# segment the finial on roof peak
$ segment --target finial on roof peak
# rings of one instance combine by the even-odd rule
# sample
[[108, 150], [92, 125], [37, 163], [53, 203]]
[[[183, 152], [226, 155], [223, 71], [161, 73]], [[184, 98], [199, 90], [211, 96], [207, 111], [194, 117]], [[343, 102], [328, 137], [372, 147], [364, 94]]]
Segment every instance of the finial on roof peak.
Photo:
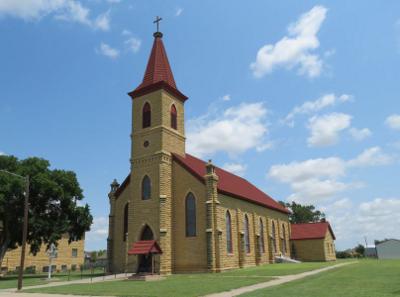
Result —
[[155, 20], [152, 22], [156, 24], [157, 30], [153, 35], [155, 38], [162, 38], [163, 34], [159, 31], [159, 23], [162, 19], [161, 17], [157, 16]]

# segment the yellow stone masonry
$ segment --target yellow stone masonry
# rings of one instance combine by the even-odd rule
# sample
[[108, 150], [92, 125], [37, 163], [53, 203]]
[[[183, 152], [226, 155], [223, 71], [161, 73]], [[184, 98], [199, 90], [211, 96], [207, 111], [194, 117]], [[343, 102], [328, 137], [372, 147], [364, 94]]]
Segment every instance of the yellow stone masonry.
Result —
[[[60, 271], [64, 270], [73, 269], [79, 270], [81, 265], [84, 263], [84, 240], [72, 242], [68, 245], [68, 238], [64, 237], [58, 242], [57, 251], [58, 249], [58, 257], [52, 260], [53, 268], [55, 264], [56, 271]], [[28, 244], [26, 251], [25, 268], [30, 268], [34, 267], [35, 272], [43, 272], [43, 268], [49, 266], [49, 259], [45, 245], [43, 245], [38, 253], [34, 256], [29, 252], [30, 248]], [[2, 270], [14, 271], [19, 266], [20, 263], [21, 247], [11, 250], [6, 253], [2, 263], [1, 264]]]

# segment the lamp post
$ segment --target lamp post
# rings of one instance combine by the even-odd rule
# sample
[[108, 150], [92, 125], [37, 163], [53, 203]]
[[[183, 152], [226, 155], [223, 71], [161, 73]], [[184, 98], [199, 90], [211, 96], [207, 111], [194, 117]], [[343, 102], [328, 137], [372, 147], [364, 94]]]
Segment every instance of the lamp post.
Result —
[[22, 239], [21, 255], [20, 260], [20, 267], [18, 273], [18, 290], [21, 290], [22, 286], [23, 275], [25, 260], [25, 256], [26, 244], [28, 228], [28, 219], [29, 197], [29, 193], [30, 183], [29, 174], [25, 177], [5, 170], [0, 170], [0, 172], [6, 173], [24, 180], [26, 184], [25, 185], [25, 192], [24, 197], [25, 195], [24, 206], [24, 217]]

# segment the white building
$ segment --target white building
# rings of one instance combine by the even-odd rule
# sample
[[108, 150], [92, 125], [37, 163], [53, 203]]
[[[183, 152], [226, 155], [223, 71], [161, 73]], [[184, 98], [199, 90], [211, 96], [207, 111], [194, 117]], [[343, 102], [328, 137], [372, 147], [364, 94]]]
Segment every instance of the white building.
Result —
[[381, 259], [400, 259], [400, 240], [393, 239], [389, 239], [376, 245], [376, 249], [378, 258]]

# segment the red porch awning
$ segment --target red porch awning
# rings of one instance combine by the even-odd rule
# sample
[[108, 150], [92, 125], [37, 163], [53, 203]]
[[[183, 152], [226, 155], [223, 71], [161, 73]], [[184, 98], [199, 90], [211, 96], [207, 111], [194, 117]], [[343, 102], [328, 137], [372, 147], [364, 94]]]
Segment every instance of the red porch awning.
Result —
[[156, 240], [140, 240], [142, 241], [135, 242], [132, 246], [132, 248], [128, 251], [128, 255], [132, 255], [149, 254], [160, 254], [163, 252], [162, 251]]

